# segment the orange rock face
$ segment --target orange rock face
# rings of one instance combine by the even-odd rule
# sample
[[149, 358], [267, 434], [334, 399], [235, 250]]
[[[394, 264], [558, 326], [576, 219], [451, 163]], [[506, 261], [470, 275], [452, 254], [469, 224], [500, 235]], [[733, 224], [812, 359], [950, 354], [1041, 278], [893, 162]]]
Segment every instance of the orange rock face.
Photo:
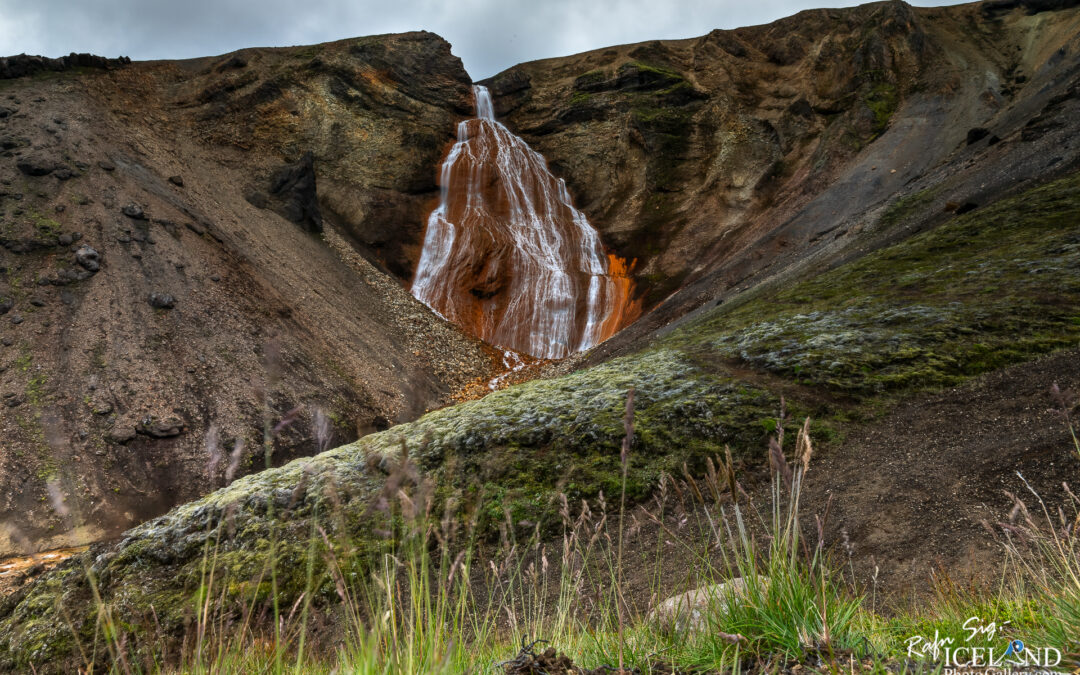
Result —
[[564, 182], [550, 174], [543, 157], [494, 119], [490, 96], [484, 87], [475, 86], [478, 116], [459, 124], [458, 139], [443, 164], [440, 182], [443, 194], [439, 205], [429, 217], [424, 245], [412, 287], [412, 294], [439, 313], [490, 343], [541, 358], [561, 358], [605, 340], [637, 316], [641, 309], [632, 301], [633, 285], [626, 260], [605, 253], [596, 231], [572, 203]]

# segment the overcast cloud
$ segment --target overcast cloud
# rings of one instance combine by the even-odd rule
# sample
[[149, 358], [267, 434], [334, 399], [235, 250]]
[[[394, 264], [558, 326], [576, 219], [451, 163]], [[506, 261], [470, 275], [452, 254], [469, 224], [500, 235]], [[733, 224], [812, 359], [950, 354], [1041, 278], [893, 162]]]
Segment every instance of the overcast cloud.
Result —
[[[715, 28], [731, 28], [768, 22], [820, 4], [812, 0], [600, 0], [589, 1], [545, 0], [263, 0], [0, 0], [0, 56], [24, 52], [56, 57], [74, 51], [146, 59], [176, 59], [219, 54], [246, 47], [309, 44], [357, 36], [425, 29], [446, 37], [474, 80], [481, 79], [523, 61], [570, 54], [605, 46], [650, 40], [700, 36]], [[858, 1], [832, 0], [830, 6], [853, 6]], [[932, 0], [917, 4], [951, 4]]]

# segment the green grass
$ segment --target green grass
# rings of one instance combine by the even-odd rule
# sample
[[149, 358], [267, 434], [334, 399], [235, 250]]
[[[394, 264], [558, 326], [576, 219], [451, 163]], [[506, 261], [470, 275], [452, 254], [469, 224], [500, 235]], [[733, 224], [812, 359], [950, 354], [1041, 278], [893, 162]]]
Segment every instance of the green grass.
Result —
[[[775, 671], [798, 664], [807, 672], [941, 672], [944, 652], [931, 653], [924, 642], [934, 638], [946, 645], [1003, 649], [1017, 638], [1030, 647], [1054, 647], [1068, 659], [1080, 658], [1080, 566], [1080, 538], [1045, 511], [1040, 517], [1023, 509], [1017, 527], [1000, 536], [1009, 558], [995, 587], [961, 588], [946, 577], [935, 578], [933, 601], [884, 614], [867, 591], [855, 587], [800, 513], [801, 482], [811, 457], [805, 426], [790, 449], [778, 435], [772, 497], [762, 510], [740, 496], [730, 462], [714, 466], [704, 478], [667, 479], [649, 519], [657, 525], [656, 551], [630, 557], [618, 541], [623, 511], [609, 512], [604, 501], [577, 508], [563, 501], [560, 540], [545, 542], [537, 529], [518, 538], [510, 528], [495, 548], [485, 548], [475, 539], [476, 510], [459, 504], [465, 518], [432, 518], [433, 485], [406, 463], [395, 468], [395, 490], [385, 490], [370, 512], [371, 525], [385, 540], [384, 552], [371, 564], [357, 565], [355, 541], [339, 538], [312, 519], [299, 560], [286, 563], [270, 556], [260, 574], [238, 590], [220, 562], [230, 526], [227, 521], [211, 525], [200, 552], [198, 583], [177, 598], [188, 614], [184, 641], [170, 642], [155, 618], [139, 625], [98, 595], [99, 572], [71, 565], [45, 580], [54, 587], [82, 574], [98, 608], [90, 633], [67, 632], [86, 672], [147, 673], [431, 673], [502, 672], [492, 666], [523, 656], [522, 645], [541, 639], [535, 654], [550, 645], [585, 669], [614, 664], [645, 669], [655, 662], [710, 672]], [[650, 555], [658, 578], [663, 574], [665, 545], [685, 548], [695, 560], [695, 582], [746, 579], [744, 593], [705, 592], [698, 619], [683, 611], [674, 622], [634, 613], [620, 589], [623, 566]], [[277, 621], [266, 618], [272, 578], [292, 575], [301, 580], [303, 593], [280, 609]], [[1067, 505], [1070, 518], [1080, 518], [1077, 502]], [[50, 662], [30, 659], [44, 673]]]

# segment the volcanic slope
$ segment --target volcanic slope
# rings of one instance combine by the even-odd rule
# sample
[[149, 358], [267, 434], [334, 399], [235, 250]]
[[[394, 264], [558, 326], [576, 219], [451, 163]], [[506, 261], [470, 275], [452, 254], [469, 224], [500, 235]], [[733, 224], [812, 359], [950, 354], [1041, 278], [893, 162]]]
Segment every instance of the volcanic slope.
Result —
[[[288, 49], [253, 49], [211, 59], [43, 70], [0, 82], [0, 433], [0, 523], [0, 554], [99, 540], [222, 485], [226, 476], [264, 467], [263, 426], [287, 422], [273, 438], [272, 464], [411, 419], [449, 400], [453, 391], [492, 370], [491, 350], [430, 313], [387, 270], [396, 270], [393, 245], [380, 248], [377, 238], [410, 226], [419, 240], [428, 202], [438, 197], [434, 171], [460, 117], [470, 112], [469, 78], [445, 41], [427, 32]], [[48, 502], [46, 483], [60, 480], [84, 522], [80, 532], [67, 532]], [[237, 454], [211, 465], [206, 442], [214, 426], [224, 455]], [[321, 440], [312, 439], [314, 409], [325, 411]]]

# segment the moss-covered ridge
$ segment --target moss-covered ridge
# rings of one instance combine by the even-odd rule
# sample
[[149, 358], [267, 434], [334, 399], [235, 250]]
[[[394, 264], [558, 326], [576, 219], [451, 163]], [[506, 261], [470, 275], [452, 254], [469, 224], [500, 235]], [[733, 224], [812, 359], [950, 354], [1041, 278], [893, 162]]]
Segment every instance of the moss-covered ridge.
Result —
[[[105, 602], [130, 632], [150, 631], [159, 622], [170, 635], [181, 631], [211, 565], [228, 602], [268, 597], [267, 559], [277, 558], [278, 600], [291, 603], [303, 589], [307, 559], [323, 560], [309, 545], [314, 520], [335, 540], [349, 541], [359, 565], [386, 544], [373, 532], [378, 498], [387, 485], [415, 479], [393, 470], [404, 445], [418, 467], [434, 481], [439, 496], [482, 502], [481, 534], [494, 531], [506, 508], [513, 519], [544, 520], [561, 490], [574, 500], [614, 492], [619, 484], [619, 447], [626, 390], [636, 388], [636, 439], [631, 456], [628, 493], [632, 499], [646, 495], [659, 473], [698, 464], [728, 443], [743, 461], [756, 457], [779, 399], [767, 389], [779, 385], [795, 392], [795, 410], [838, 422], [845, 415], [922, 388], [947, 384], [1080, 341], [1080, 175], [1074, 175], [954, 219], [939, 228], [790, 287], [721, 306], [645, 351], [562, 377], [528, 383], [444, 410], [320, 455], [245, 478], [130, 531], [122, 543], [99, 548], [69, 562], [0, 606], [0, 664], [12, 671], [47, 663], [61, 664], [76, 651], [67, 616], [85, 641], [92, 641], [97, 618], [84, 568], [93, 570]], [[316, 575], [316, 596], [329, 599], [334, 593], [326, 577]], [[214, 549], [213, 566], [203, 556]]]
[[1080, 174], [1074, 174], [977, 211], [959, 216], [938, 228], [814, 278], [710, 316], [675, 335], [669, 342], [693, 353], [719, 353], [797, 381], [861, 397], [919, 387], [949, 385], [972, 376], [1080, 342]]

